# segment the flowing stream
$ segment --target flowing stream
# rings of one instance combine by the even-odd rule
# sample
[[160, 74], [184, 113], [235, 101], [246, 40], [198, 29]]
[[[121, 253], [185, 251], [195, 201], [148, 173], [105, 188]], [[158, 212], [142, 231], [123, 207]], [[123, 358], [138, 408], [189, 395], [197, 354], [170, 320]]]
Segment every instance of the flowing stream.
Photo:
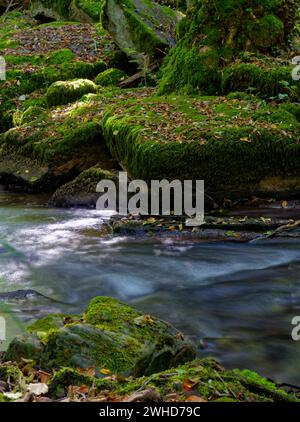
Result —
[[[0, 193], [0, 298], [13, 318], [24, 323], [51, 312], [77, 313], [82, 311], [92, 297], [99, 295], [109, 295], [125, 301], [147, 313], [151, 313], [171, 322], [195, 341], [200, 356], [216, 356], [226, 367], [247, 367], [279, 381], [300, 384], [300, 343], [291, 339], [291, 318], [300, 314], [300, 241], [273, 240], [248, 243], [214, 242], [168, 239], [137, 239], [126, 237], [103, 238], [100, 234], [103, 221], [107, 218], [96, 211], [49, 209], [41, 205], [45, 199], [27, 196]], [[5, 293], [18, 290], [32, 290], [44, 296], [33, 293], [22, 298], [5, 297]], [[21, 323], [14, 331], [21, 330]]]

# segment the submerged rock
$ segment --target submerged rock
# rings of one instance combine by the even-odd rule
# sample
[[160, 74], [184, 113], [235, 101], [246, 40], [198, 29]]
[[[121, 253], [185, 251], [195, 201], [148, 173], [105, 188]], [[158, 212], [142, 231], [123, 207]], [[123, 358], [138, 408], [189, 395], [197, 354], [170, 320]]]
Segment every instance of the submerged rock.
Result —
[[145, 315], [114, 299], [107, 297], [99, 297], [92, 300], [81, 318], [58, 316], [49, 322], [49, 317], [44, 318], [28, 328], [31, 333], [15, 339], [11, 344], [6, 354], [6, 359], [19, 361], [23, 357], [33, 356], [39, 365], [46, 369], [60, 368], [66, 366], [77, 368], [84, 368], [93, 367], [98, 370], [107, 369], [119, 374], [140, 376], [138, 375], [149, 374], [181, 364], [194, 358], [196, 353], [193, 344], [171, 325], [149, 315]]
[[28, 112], [26, 121], [19, 126], [11, 129], [5, 133], [0, 135], [0, 183], [11, 189], [29, 191], [52, 191], [76, 177], [83, 171], [99, 163], [103, 169], [109, 169], [116, 168], [116, 163], [111, 157], [104, 142], [100, 121], [101, 121], [105, 101], [110, 101], [107, 97], [101, 95], [97, 97], [93, 93], [82, 102], [66, 107], [59, 107], [50, 111], [47, 116], [47, 123], [34, 116], [30, 118]]

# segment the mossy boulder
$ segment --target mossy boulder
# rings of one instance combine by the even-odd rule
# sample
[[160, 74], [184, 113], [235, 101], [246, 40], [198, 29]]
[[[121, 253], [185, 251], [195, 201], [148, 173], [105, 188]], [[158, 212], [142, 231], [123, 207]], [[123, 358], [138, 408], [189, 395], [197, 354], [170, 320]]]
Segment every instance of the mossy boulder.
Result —
[[42, 191], [53, 192], [59, 187], [75, 178], [85, 170], [97, 165], [104, 170], [111, 170], [119, 167], [108, 151], [103, 136], [101, 123], [104, 111], [108, 105], [113, 103], [119, 99], [134, 98], [147, 95], [150, 89], [122, 90], [115, 87], [102, 89], [98, 86], [99, 94], [86, 94], [81, 100], [66, 106], [59, 107], [48, 110], [48, 116], [45, 121], [37, 119], [20, 125], [0, 135], [0, 183], [9, 189], [36, 192]]
[[105, 170], [113, 168], [111, 158], [104, 141], [100, 122], [103, 110], [102, 96], [95, 99], [89, 97], [84, 101], [62, 108], [52, 109], [46, 122], [41, 123], [38, 119], [11, 129], [0, 136], [0, 182], [8, 187], [31, 191], [53, 191], [61, 185], [73, 179], [83, 171], [100, 162]]
[[[165, 179], [172, 180], [204, 180], [206, 191], [216, 198], [248, 196], [265, 193], [279, 195], [285, 193], [296, 194], [299, 188], [299, 143], [300, 127], [296, 116], [285, 107], [277, 104], [268, 105], [256, 99], [250, 100], [227, 99], [223, 97], [187, 97], [175, 95], [169, 97], [146, 98], [135, 101], [122, 102], [108, 109], [102, 122], [105, 139], [111, 153], [134, 178], [148, 181]], [[278, 183], [272, 184], [275, 176]]]
[[111, 68], [102, 72], [95, 78], [95, 82], [97, 85], [106, 86], [114, 86], [118, 85], [118, 83], [125, 79], [127, 75], [124, 71], [115, 68]]
[[[60, 207], [80, 207], [95, 208], [99, 195], [96, 191], [97, 184], [104, 179], [116, 182], [118, 181], [117, 175], [111, 172], [98, 167], [93, 167], [84, 171], [75, 179], [59, 188], [52, 196], [49, 202], [49, 206]], [[115, 163], [116, 167], [117, 163]]]
[[[77, 368], [87, 368], [94, 367], [98, 372], [102, 369], [108, 369], [116, 373], [126, 375], [137, 375], [150, 374], [156, 371], [169, 368], [195, 358], [195, 349], [191, 342], [184, 338], [182, 334], [169, 324], [152, 316], [143, 314], [123, 303], [108, 297], [98, 297], [93, 299], [80, 319], [77, 317], [64, 319], [64, 326], [58, 323], [55, 328], [50, 328], [47, 320], [43, 328], [43, 319], [39, 322], [36, 335], [40, 338], [41, 351], [37, 360], [38, 364], [47, 369], [66, 367]], [[20, 360], [21, 355], [20, 350], [22, 344], [26, 344], [31, 341], [34, 328], [29, 326], [30, 334], [23, 336], [21, 341], [17, 338], [10, 346], [5, 357], [14, 360]]]
[[59, 21], [68, 20], [72, 20], [85, 23], [99, 22], [101, 7], [101, 0], [30, 0], [30, 11], [33, 17], [52, 19]]
[[248, 92], [267, 99], [277, 99], [281, 100], [289, 98], [292, 101], [297, 101], [300, 97], [300, 81], [293, 80], [292, 75], [293, 67], [289, 61], [262, 58], [258, 58], [250, 54], [247, 60], [239, 59], [230, 65], [224, 68], [222, 72], [222, 79], [221, 81], [223, 93], [238, 91]]
[[171, 46], [175, 46], [175, 32], [178, 21], [178, 15], [171, 9], [166, 6], [162, 6], [150, 0], [104, 0], [102, 14], [102, 25], [111, 35], [119, 48], [132, 56], [142, 64], [144, 55], [154, 58], [161, 55]]
[[68, 104], [68, 103], [73, 102], [79, 99], [84, 95], [90, 93], [96, 93], [97, 89], [96, 85], [92, 81], [85, 79], [76, 79], [69, 81], [58, 81], [52, 84], [48, 89], [46, 94], [47, 102], [50, 107], [53, 106]]
[[210, 94], [221, 93], [221, 75], [222, 69], [236, 59], [241, 52], [250, 52], [273, 56], [287, 50], [295, 23], [298, 4], [297, 0], [264, 1], [260, 0], [217, 0], [213, 2], [205, 1], [193, 1], [187, 13], [186, 18], [181, 21], [178, 28], [178, 42], [175, 48], [171, 49], [161, 71], [160, 93], [165, 93], [179, 90], [187, 93], [200, 92]]
[[35, 333], [29, 333], [25, 335], [24, 334], [20, 335], [11, 342], [9, 346], [9, 350], [6, 354], [6, 361], [20, 361], [23, 359], [38, 360], [42, 350], [42, 346], [38, 337]]

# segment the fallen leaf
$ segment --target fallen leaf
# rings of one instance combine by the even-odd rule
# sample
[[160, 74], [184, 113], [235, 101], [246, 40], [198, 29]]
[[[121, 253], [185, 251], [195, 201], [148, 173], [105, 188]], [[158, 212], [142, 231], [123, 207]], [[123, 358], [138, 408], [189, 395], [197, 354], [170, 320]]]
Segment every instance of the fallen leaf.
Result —
[[187, 379], [183, 381], [183, 387], [184, 389], [189, 391], [190, 390], [194, 389], [199, 383], [199, 381], [197, 380]]
[[88, 367], [86, 368], [79, 368], [77, 369], [80, 374], [87, 376], [94, 377], [96, 373], [96, 371], [94, 367]]
[[51, 377], [51, 374], [48, 373], [44, 371], [40, 370], [39, 369], [38, 373], [41, 383], [43, 383], [47, 384], [49, 381]]
[[38, 396], [41, 395], [46, 394], [48, 391], [48, 386], [44, 383], [32, 383], [28, 385], [27, 390], [27, 391], [32, 393]]
[[195, 395], [192, 395], [188, 397], [187, 400], [187, 401], [192, 402], [206, 402], [208, 401], [199, 396]]
[[23, 395], [23, 394], [19, 392], [15, 393], [9, 392], [5, 392], [3, 393], [2, 393], [5, 397], [12, 400], [16, 400], [22, 397]]
[[103, 369], [100, 370], [100, 373], [104, 375], [110, 375], [111, 374], [111, 370], [103, 368]]

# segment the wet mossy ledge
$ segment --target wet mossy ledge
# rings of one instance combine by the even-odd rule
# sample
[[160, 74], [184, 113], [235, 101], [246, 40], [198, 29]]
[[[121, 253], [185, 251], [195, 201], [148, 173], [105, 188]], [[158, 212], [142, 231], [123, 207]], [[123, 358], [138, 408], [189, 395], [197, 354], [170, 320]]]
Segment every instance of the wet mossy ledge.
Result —
[[30, 401], [51, 401], [64, 399], [68, 401], [141, 401], [164, 402], [173, 401], [252, 402], [256, 401], [269, 402], [299, 402], [299, 396], [291, 390], [285, 390], [269, 380], [249, 370], [226, 370], [213, 358], [195, 359], [196, 349], [190, 340], [168, 323], [148, 314], [144, 314], [117, 300], [109, 297], [96, 297], [90, 303], [82, 315], [73, 315], [51, 314], [29, 325], [26, 333], [15, 338], [0, 361], [0, 376], [1, 386], [0, 401], [28, 401], [27, 391], [31, 392]]

